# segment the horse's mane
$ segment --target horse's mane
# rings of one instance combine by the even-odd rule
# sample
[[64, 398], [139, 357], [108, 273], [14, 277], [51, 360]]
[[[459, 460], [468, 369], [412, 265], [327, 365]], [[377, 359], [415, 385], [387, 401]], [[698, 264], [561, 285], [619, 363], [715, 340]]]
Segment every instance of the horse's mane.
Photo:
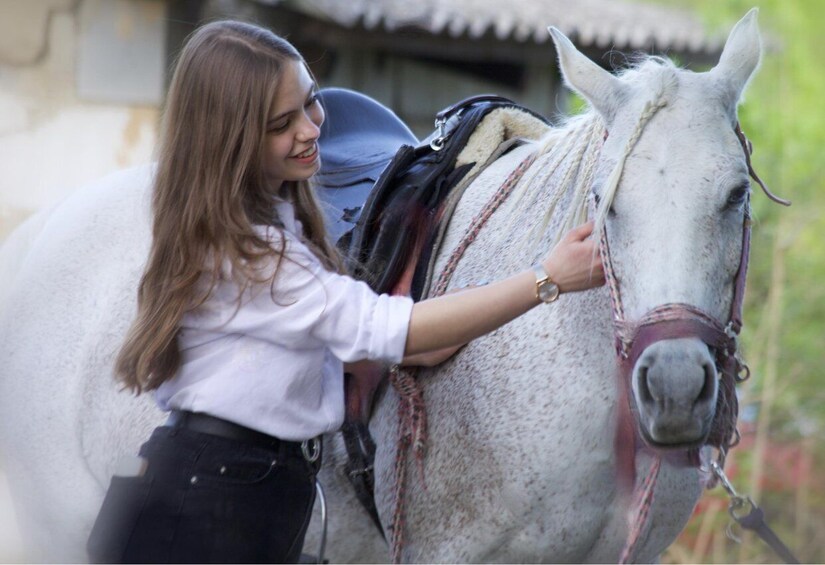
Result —
[[[607, 133], [604, 121], [596, 110], [589, 105], [583, 113], [564, 118], [558, 127], [552, 129], [543, 137], [535, 142], [536, 159], [519, 185], [516, 211], [541, 206], [546, 210], [542, 221], [529, 232], [523, 242], [539, 240], [543, 237], [554, 214], [560, 209], [564, 216], [552, 238], [553, 245], [571, 228], [584, 222], [588, 216], [588, 206], [592, 200], [591, 191], [597, 170], [598, 157]], [[596, 223], [594, 231], [601, 229], [614, 199], [626, 160], [639, 138], [646, 124], [659, 109], [666, 105], [677, 89], [679, 69], [668, 59], [648, 55], [617, 74], [631, 89], [651, 91], [652, 95], [646, 102], [638, 118], [636, 127], [628, 139], [622, 152], [605, 180], [598, 209], [594, 210]], [[560, 178], [560, 182], [550, 182], [554, 178]]]

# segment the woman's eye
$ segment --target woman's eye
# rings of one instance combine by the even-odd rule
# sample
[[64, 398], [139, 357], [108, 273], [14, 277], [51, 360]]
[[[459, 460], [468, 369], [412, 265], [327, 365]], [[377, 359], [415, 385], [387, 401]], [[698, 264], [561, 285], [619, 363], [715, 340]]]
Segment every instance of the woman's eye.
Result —
[[274, 125], [269, 128], [269, 132], [272, 133], [279, 133], [285, 131], [289, 125], [289, 121], [282, 123]]
[[319, 102], [319, 93], [315, 92], [317, 93], [314, 94], [307, 100], [306, 107], [309, 107]]

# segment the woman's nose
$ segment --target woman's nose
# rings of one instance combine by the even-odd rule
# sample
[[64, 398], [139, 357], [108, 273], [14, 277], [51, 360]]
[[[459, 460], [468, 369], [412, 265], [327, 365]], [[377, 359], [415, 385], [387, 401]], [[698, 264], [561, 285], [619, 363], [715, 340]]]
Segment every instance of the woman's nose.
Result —
[[301, 126], [298, 132], [299, 139], [302, 141], [309, 141], [316, 140], [320, 135], [320, 124], [316, 123], [309, 114], [305, 113], [303, 116]]

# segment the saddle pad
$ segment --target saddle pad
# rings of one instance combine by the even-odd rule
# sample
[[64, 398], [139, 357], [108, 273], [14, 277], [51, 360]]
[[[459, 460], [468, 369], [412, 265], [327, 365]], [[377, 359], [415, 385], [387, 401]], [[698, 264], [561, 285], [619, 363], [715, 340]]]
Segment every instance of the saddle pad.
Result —
[[529, 112], [517, 107], [503, 107], [492, 111], [480, 122], [456, 160], [456, 168], [470, 166], [469, 171], [451, 191], [440, 212], [440, 222], [422, 258], [427, 262], [417, 265], [414, 287], [420, 288], [420, 297], [428, 297], [436, 258], [440, 250], [453, 213], [465, 190], [487, 166], [514, 148], [528, 141], [537, 141], [549, 132], [552, 126]]

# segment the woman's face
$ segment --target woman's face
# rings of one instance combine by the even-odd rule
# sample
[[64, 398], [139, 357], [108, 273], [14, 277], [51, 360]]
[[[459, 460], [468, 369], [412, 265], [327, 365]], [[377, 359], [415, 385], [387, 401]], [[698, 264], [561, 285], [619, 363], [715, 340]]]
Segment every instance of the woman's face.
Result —
[[317, 142], [325, 115], [319, 102], [315, 84], [302, 61], [289, 61], [285, 66], [268, 119], [265, 143], [264, 171], [273, 192], [278, 191], [284, 181], [295, 181], [308, 179], [320, 169], [320, 157]]

